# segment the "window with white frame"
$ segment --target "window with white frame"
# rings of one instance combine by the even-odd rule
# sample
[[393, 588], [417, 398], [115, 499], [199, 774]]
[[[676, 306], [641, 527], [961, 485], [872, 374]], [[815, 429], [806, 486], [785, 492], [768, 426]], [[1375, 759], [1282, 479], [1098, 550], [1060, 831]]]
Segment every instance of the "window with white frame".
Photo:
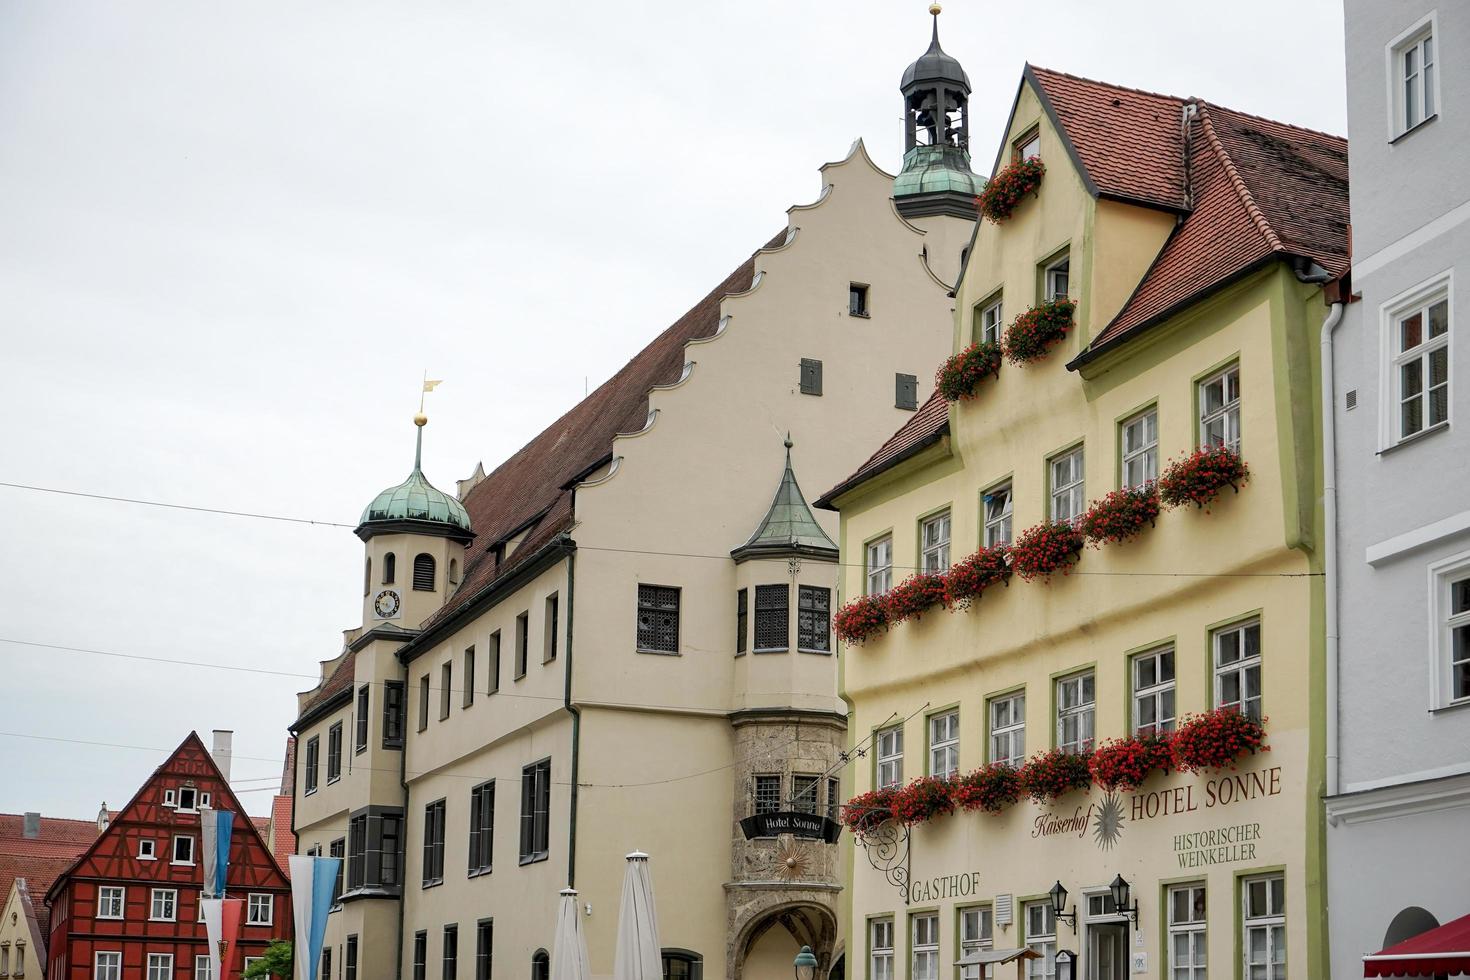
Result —
[[[959, 943], [961, 958], [979, 951], [991, 948], [993, 940], [993, 920], [991, 907], [987, 905], [961, 909], [959, 915]], [[981, 966], [976, 964], [962, 967], [961, 972], [961, 980], [981, 980]]]
[[266, 893], [248, 893], [247, 924], [254, 925], [273, 925], [273, 895]]
[[100, 886], [98, 892], [96, 919], [122, 919], [124, 916], [126, 889], [120, 886]]
[[1256, 620], [1217, 630], [1212, 637], [1214, 669], [1215, 704], [1216, 708], [1234, 708], [1257, 721], [1261, 720], [1261, 673], [1260, 624]]
[[929, 738], [929, 775], [946, 776], [954, 773], [958, 770], [959, 728], [960, 719], [958, 709], [931, 716], [928, 720]]
[[1239, 367], [1236, 363], [1199, 382], [1198, 389], [1198, 404], [1200, 415], [1200, 441], [1201, 446], [1225, 445], [1239, 453], [1241, 440], [1240, 421], [1240, 386]]
[[911, 919], [911, 965], [910, 980], [938, 980], [939, 960], [938, 952], [939, 942], [938, 914], [934, 912], [912, 914]]
[[185, 786], [178, 789], [178, 809], [185, 811], [193, 811], [197, 809], [197, 793], [194, 787]]
[[1085, 511], [1084, 452], [1082, 445], [1077, 447], [1053, 457], [1048, 462], [1050, 482], [1050, 516], [1053, 521], [1072, 521]]
[[251, 965], [260, 960], [264, 957], [257, 957], [245, 956], [243, 959], [243, 968], [246, 972], [250, 969]]
[[870, 960], [868, 980], [894, 980], [894, 942], [893, 919], [888, 917], [869, 920], [869, 944]]
[[1128, 488], [1140, 487], [1158, 479], [1158, 448], [1157, 409], [1151, 408], [1123, 422], [1120, 443], [1122, 484]]
[[121, 980], [122, 955], [120, 951], [99, 951], [94, 954], [94, 980]]
[[867, 594], [876, 595], [888, 591], [892, 585], [892, 539], [891, 535], [869, 543], [866, 547], [866, 572]]
[[1133, 726], [1135, 734], [1153, 734], [1173, 731], [1175, 727], [1175, 680], [1174, 651], [1171, 646], [1135, 655], [1131, 661], [1133, 692]]
[[147, 959], [147, 980], [173, 980], [173, 955], [162, 953], [149, 953]]
[[211, 963], [209, 955], [195, 955], [194, 980], [213, 980]]
[[1090, 670], [1059, 679], [1056, 684], [1057, 724], [1057, 746], [1063, 753], [1080, 754], [1092, 746], [1094, 732], [1095, 690], [1094, 675]]
[[143, 838], [138, 840], [138, 856], [139, 860], [156, 860], [154, 839]]
[[1044, 270], [1044, 297], [1045, 301], [1064, 300], [1069, 297], [1069, 256], [1065, 256], [1047, 265]]
[[1432, 21], [1414, 30], [1403, 40], [1395, 44], [1392, 49], [1396, 137], [1434, 117], [1438, 109], [1437, 74], [1435, 42]]
[[1245, 977], [1249, 980], [1286, 980], [1286, 935], [1284, 877], [1278, 874], [1246, 879], [1242, 886], [1242, 928], [1245, 965]]
[[194, 864], [194, 838], [190, 836], [175, 836], [173, 841], [172, 864]]
[[990, 741], [989, 762], [1018, 766], [1025, 760], [1025, 696], [1023, 691], [991, 699], [989, 703]]
[[1168, 965], [1168, 980], [1207, 980], [1206, 911], [1206, 886], [1202, 882], [1170, 886], [1168, 890]]
[[175, 921], [177, 908], [177, 890], [169, 888], [152, 888], [151, 893], [150, 919], [154, 921]]
[[950, 565], [950, 541], [951, 521], [950, 512], [947, 510], [923, 520], [920, 525], [921, 557], [920, 568], [924, 573], [946, 572]]
[[1055, 921], [1052, 908], [1049, 901], [1026, 903], [1023, 907], [1026, 946], [1040, 954], [1042, 958], [1026, 960], [1026, 977], [1038, 980], [1055, 980], [1057, 975], [1055, 958], [1057, 949]]
[[901, 726], [895, 726], [876, 733], [877, 780], [878, 788], [899, 786], [903, 778], [903, 731]]
[[1450, 312], [1447, 288], [1442, 283], [1429, 294], [1397, 308], [1390, 314], [1392, 373], [1387, 385], [1392, 392], [1395, 442], [1443, 424], [1449, 420], [1449, 352]]
[[1470, 702], [1470, 562], [1462, 559], [1446, 568], [1433, 568], [1435, 596], [1434, 606], [1437, 669], [1441, 678], [1435, 707]]
[[1000, 297], [996, 296], [993, 300], [976, 307], [974, 343], [998, 343], [1003, 330], [1003, 305]]
[[986, 548], [1010, 543], [1012, 534], [1013, 493], [1011, 484], [1007, 482], [986, 492], [983, 497], [983, 512], [984, 518], [983, 543]]

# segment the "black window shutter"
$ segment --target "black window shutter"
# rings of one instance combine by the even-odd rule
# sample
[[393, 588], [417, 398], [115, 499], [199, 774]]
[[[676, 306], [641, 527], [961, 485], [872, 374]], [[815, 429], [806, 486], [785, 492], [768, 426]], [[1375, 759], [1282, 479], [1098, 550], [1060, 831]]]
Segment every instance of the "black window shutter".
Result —
[[917, 410], [917, 377], [913, 375], [898, 373], [895, 376], [895, 406], [900, 409]]
[[803, 394], [822, 395], [822, 361], [816, 359], [802, 358], [800, 366], [800, 389]]

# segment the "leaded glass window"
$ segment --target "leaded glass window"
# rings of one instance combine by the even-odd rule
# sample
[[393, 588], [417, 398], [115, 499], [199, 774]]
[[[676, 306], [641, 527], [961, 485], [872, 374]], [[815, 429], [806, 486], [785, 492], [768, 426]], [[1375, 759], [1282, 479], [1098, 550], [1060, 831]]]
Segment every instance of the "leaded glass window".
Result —
[[789, 646], [789, 585], [758, 585], [755, 589], [755, 652], [770, 652], [787, 650]]
[[831, 590], [824, 588], [803, 585], [799, 587], [798, 630], [798, 646], [801, 651], [830, 652], [830, 618]]
[[673, 587], [639, 584], [638, 592], [637, 644], [640, 651], [678, 653], [680, 598], [680, 589]]

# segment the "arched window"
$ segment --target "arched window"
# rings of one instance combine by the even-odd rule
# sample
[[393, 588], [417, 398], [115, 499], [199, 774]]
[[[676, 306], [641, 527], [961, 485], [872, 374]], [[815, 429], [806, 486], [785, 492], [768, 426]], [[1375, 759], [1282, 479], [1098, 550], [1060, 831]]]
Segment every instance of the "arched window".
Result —
[[457, 585], [460, 579], [459, 572], [459, 565], [456, 559], [451, 558], [449, 563], [448, 578], [449, 585]]
[[390, 552], [384, 556], [383, 565], [383, 584], [394, 584], [396, 576], [396, 555]]
[[426, 553], [421, 553], [415, 557], [413, 567], [413, 589], [421, 591], [435, 591], [435, 562], [434, 557]]
[[702, 956], [694, 951], [678, 948], [663, 948], [662, 953], [662, 962], [663, 980], [702, 980]]
[[549, 955], [545, 949], [538, 949], [533, 955], [531, 963], [531, 980], [549, 980]]
[[364, 585], [364, 596], [368, 595], [371, 589], [372, 566], [371, 559], [369, 556], [365, 562]]

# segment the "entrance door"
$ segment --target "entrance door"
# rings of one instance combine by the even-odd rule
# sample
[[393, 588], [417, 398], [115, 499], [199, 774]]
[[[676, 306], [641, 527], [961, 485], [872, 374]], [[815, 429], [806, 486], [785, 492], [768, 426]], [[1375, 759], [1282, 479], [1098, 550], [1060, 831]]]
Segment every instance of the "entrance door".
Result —
[[1127, 980], [1126, 948], [1127, 924], [1122, 922], [1106, 923], [1089, 923], [1088, 928], [1087, 957], [1087, 980]]

